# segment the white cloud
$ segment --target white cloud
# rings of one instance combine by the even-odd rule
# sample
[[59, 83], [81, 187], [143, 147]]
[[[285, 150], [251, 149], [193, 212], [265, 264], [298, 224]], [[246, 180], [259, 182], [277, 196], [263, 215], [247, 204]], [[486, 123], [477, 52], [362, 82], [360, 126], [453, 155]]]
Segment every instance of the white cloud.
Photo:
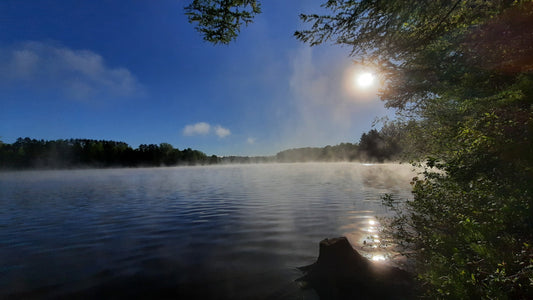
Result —
[[211, 131], [212, 128], [214, 132], [219, 138], [224, 138], [230, 135], [231, 131], [230, 130], [219, 125], [214, 126], [214, 127], [209, 124], [210, 123], [202, 122], [198, 122], [198, 123], [187, 125], [184, 128], [182, 132], [184, 136], [206, 135], [208, 135]]
[[183, 134], [187, 136], [200, 135], [205, 135], [209, 133], [210, 131], [211, 126], [207, 123], [203, 122], [198, 122], [198, 123], [185, 126], [183, 130]]
[[25, 49], [15, 50], [12, 53], [12, 58], [11, 65], [13, 66], [10, 71], [11, 76], [18, 78], [24, 78], [30, 76], [33, 71], [34, 71], [36, 67], [39, 62], [39, 56], [33, 52]]
[[247, 139], [247, 143], [250, 144], [254, 144], [256, 140], [255, 138], [250, 137], [248, 138]]
[[33, 88], [45, 88], [60, 91], [70, 99], [97, 99], [109, 97], [129, 97], [142, 94], [142, 87], [136, 78], [128, 69], [107, 66], [101, 55], [89, 50], [76, 50], [54, 44], [39, 42], [25, 42], [10, 47], [0, 48], [0, 68], [2, 72], [0, 76], [0, 85], [14, 85], [26, 83]]
[[223, 138], [231, 134], [231, 132], [230, 130], [219, 125], [218, 124], [215, 128], [215, 134], [221, 138]]

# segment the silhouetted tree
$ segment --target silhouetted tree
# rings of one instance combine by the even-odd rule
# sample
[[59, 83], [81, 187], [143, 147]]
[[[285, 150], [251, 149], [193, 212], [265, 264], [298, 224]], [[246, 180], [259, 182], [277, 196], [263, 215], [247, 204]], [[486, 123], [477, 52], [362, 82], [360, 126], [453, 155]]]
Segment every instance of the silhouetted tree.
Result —
[[213, 163], [217, 162], [216, 156], [208, 159], [204, 153], [190, 148], [183, 151], [173, 148], [169, 143], [162, 143], [158, 146], [154, 144], [141, 144], [138, 149], [133, 149], [127, 144], [123, 142], [100, 140], [78, 139], [47, 141], [27, 138], [19, 138], [12, 144], [0, 143], [0, 169], [52, 168], [100, 167], [115, 167], [156, 166], [164, 165], [169, 166], [182, 164]]
[[199, 31], [205, 40], [214, 44], [222, 43], [227, 44], [236, 38], [240, 32], [242, 25], [247, 25], [252, 22], [254, 17], [261, 12], [259, 1], [253, 0], [193, 0], [192, 3], [185, 7], [186, 14], [190, 23], [196, 23], [196, 30]]

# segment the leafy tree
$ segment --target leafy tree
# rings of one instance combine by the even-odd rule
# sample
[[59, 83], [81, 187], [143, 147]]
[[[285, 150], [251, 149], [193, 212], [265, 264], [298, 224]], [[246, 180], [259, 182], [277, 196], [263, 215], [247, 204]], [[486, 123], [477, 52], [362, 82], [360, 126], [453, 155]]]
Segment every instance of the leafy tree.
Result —
[[324, 15], [302, 15], [303, 21], [311, 24], [310, 28], [296, 33], [297, 38], [314, 46], [328, 41], [351, 47], [351, 53], [357, 60], [380, 73], [383, 85], [380, 95], [386, 106], [397, 108], [400, 115], [404, 116], [414, 142], [428, 157], [425, 171], [414, 183], [414, 199], [403, 204], [388, 203], [400, 214], [390, 222], [391, 234], [416, 263], [416, 270], [429, 298], [452, 298], [525, 299], [533, 296], [533, 146], [533, 4], [529, 1], [500, 0], [496, 1], [468, 0], [446, 1], [359, 1], [329, 0], [323, 6], [332, 13]]
[[359, 146], [360, 157], [364, 160], [370, 160], [374, 159], [379, 162], [383, 162], [387, 156], [386, 149], [386, 145], [385, 141], [376, 129], [372, 129], [367, 133], [363, 133], [360, 139]]
[[261, 12], [260, 3], [255, 0], [193, 0], [192, 3], [185, 7], [186, 14], [190, 23], [196, 23], [196, 30], [199, 31], [205, 40], [214, 44], [222, 43], [223, 44], [228, 44], [237, 37], [240, 32], [242, 24], [247, 25], [252, 22], [254, 17]]

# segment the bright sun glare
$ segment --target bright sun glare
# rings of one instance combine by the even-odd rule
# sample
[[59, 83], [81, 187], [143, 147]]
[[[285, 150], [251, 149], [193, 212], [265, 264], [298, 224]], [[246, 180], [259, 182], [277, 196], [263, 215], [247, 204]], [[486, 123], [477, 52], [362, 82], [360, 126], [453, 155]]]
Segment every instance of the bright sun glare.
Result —
[[359, 74], [356, 78], [356, 81], [357, 85], [361, 88], [367, 88], [371, 86], [374, 82], [374, 76], [373, 74], [369, 72]]

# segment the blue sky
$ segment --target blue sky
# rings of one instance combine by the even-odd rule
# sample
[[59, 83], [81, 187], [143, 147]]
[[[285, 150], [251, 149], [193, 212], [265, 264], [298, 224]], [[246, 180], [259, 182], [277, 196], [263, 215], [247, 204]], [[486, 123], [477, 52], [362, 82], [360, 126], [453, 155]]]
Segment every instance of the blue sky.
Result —
[[256, 18], [254, 23], [243, 29], [237, 41], [227, 46], [214, 46], [204, 41], [184, 17], [183, 7], [189, 3], [185, 0], [131, 1], [35, 1], [1, 0], [0, 5], [0, 140], [12, 144], [19, 136], [43, 139], [85, 138], [123, 141], [135, 148], [142, 144], [167, 142], [181, 149], [189, 147], [200, 150], [210, 155], [270, 155], [287, 148], [332, 145], [344, 142], [357, 142], [362, 132], [369, 131], [374, 118], [394, 115], [370, 92], [357, 91], [353, 86], [354, 66], [348, 49], [330, 45], [311, 47], [296, 40], [292, 32], [303, 27], [297, 14], [317, 12], [323, 1], [305, 0], [262, 0], [263, 13]]

